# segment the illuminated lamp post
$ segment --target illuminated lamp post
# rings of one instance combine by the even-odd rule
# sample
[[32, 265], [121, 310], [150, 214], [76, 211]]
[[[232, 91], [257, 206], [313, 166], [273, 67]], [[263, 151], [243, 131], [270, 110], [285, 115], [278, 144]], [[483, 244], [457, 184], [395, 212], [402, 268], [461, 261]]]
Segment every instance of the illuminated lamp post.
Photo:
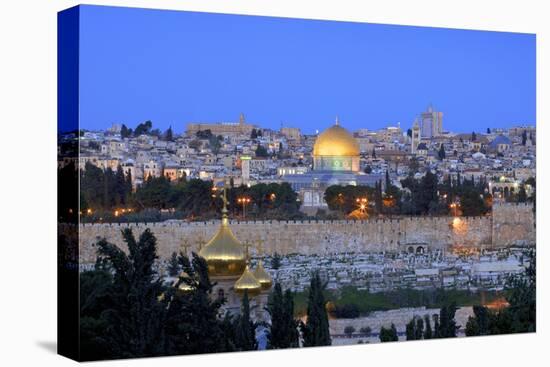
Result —
[[239, 197], [237, 200], [238, 203], [241, 204], [242, 204], [243, 210], [243, 221], [246, 217], [246, 205], [248, 205], [251, 201], [252, 200], [248, 197]]
[[453, 212], [453, 216], [457, 217], [457, 210], [459, 206], [459, 204], [457, 203], [452, 203], [450, 204], [450, 208], [451, 208]]
[[357, 205], [358, 203], [359, 208], [362, 213], [365, 213], [368, 203], [368, 199], [365, 197], [361, 197], [363, 198], [357, 198], [356, 201]]

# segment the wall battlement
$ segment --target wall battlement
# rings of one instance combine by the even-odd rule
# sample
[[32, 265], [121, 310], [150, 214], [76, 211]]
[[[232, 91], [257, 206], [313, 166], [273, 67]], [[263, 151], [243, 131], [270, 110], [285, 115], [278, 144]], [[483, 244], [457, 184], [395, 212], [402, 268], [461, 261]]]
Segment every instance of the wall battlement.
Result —
[[[231, 227], [235, 235], [241, 242], [255, 245], [262, 239], [264, 252], [285, 254], [294, 253], [311, 254], [323, 252], [335, 253], [340, 252], [405, 251], [412, 245], [426, 247], [433, 249], [446, 249], [456, 245], [468, 247], [504, 247], [514, 245], [527, 245], [535, 243], [534, 217], [531, 204], [495, 204], [491, 216], [477, 217], [408, 217], [373, 219], [363, 221], [347, 220], [331, 221], [327, 220], [285, 221], [231, 221]], [[96, 252], [95, 243], [102, 238], [125, 248], [120, 231], [126, 228], [133, 229], [136, 236], [148, 227], [158, 239], [158, 250], [160, 258], [168, 258], [173, 251], [178, 251], [186, 240], [191, 251], [199, 251], [199, 243], [205, 243], [215, 234], [220, 224], [219, 220], [200, 222], [174, 221], [152, 223], [124, 223], [80, 224], [80, 257], [82, 262], [95, 262]]]

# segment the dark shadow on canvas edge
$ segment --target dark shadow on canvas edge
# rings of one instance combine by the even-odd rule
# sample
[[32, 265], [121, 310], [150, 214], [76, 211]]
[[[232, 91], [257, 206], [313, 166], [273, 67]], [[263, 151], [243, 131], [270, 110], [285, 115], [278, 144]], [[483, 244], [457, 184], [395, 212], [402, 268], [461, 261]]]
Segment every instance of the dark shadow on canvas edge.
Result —
[[36, 344], [40, 347], [47, 351], [52, 353], [57, 354], [57, 342], [55, 341], [37, 341]]

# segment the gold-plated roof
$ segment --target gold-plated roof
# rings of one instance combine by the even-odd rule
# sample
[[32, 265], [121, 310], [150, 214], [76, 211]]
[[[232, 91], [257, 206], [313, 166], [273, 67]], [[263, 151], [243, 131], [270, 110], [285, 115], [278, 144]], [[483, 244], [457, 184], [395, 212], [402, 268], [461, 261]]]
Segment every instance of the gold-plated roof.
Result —
[[193, 287], [190, 285], [184, 282], [183, 282], [179, 285], [178, 289], [183, 292], [189, 292], [193, 291]]
[[260, 283], [250, 271], [248, 265], [247, 265], [244, 271], [239, 279], [235, 282], [234, 287], [235, 292], [239, 294], [244, 294], [245, 290], [248, 291], [248, 296], [254, 296], [260, 293], [262, 288]]
[[222, 222], [216, 234], [210, 240], [199, 252], [199, 256], [203, 257], [207, 263], [210, 276], [239, 276], [244, 270], [246, 263], [246, 258], [243, 246], [236, 238], [230, 228], [227, 214], [225, 186], [224, 188], [224, 206], [222, 210]]
[[273, 282], [271, 277], [268, 272], [264, 269], [262, 261], [260, 260], [257, 266], [253, 272], [254, 277], [258, 280], [261, 285], [262, 290], [267, 290], [271, 288]]
[[313, 156], [359, 156], [360, 152], [359, 144], [349, 131], [339, 125], [338, 119], [335, 124], [318, 135], [313, 148]]
[[[188, 292], [193, 290], [193, 287], [186, 282], [184, 281], [182, 281], [180, 285], [178, 287], [179, 290], [183, 292]], [[182, 271], [179, 275], [179, 277], [177, 278], [190, 279], [189, 274], [184, 271]], [[178, 283], [179, 279], [176, 279], [175, 283], [174, 281], [174, 286]]]

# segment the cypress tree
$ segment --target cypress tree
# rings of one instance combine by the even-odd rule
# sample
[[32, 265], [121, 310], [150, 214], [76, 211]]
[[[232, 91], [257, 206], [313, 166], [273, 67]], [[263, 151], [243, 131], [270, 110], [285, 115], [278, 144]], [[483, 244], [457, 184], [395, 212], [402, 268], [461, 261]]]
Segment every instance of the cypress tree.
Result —
[[445, 151], [443, 144], [442, 145], [441, 143], [440, 148], [438, 152], [438, 158], [441, 160], [445, 159], [446, 156]]
[[398, 341], [398, 337], [396, 329], [394, 324], [392, 323], [390, 328], [386, 329], [385, 327], [381, 327], [379, 337], [381, 342], [387, 342]]
[[238, 350], [242, 351], [257, 350], [257, 342], [255, 336], [255, 332], [256, 326], [254, 322], [250, 319], [250, 309], [248, 293], [245, 289], [245, 291], [242, 299], [241, 310], [241, 314], [236, 318], [235, 329], [235, 345]]
[[131, 130], [129, 130], [125, 124], [122, 124], [120, 134], [122, 139], [129, 137], [131, 134]]
[[271, 263], [271, 268], [275, 270], [278, 270], [281, 266], [281, 256], [276, 252], [275, 252], [272, 258]]
[[525, 186], [526, 185], [522, 184], [521, 185], [518, 192], [517, 199], [518, 202], [523, 203], [527, 201], [527, 195], [526, 191]]
[[173, 132], [171, 126], [166, 130], [165, 135], [165, 140], [168, 141], [173, 141]]
[[126, 179], [121, 165], [118, 165], [117, 168], [115, 175], [115, 182], [116, 192], [115, 203], [118, 204], [125, 205], [127, 200], [127, 190]]
[[[218, 299], [212, 300], [211, 294], [213, 287], [208, 275], [208, 268], [205, 260], [193, 253], [192, 261], [181, 253], [178, 258], [181, 268], [189, 276], [180, 278], [174, 287], [170, 287], [164, 294], [163, 301], [164, 306], [167, 310], [166, 320], [164, 324], [166, 332], [165, 355], [208, 353], [231, 351], [235, 350], [233, 342], [234, 338], [232, 332], [234, 325], [229, 330], [224, 320], [220, 320], [218, 316], [223, 300]], [[191, 285], [191, 290], [185, 291], [178, 290], [181, 284]]]
[[432, 332], [431, 324], [429, 315], [425, 315], [424, 319], [425, 323], [424, 339], [430, 339], [433, 337]]
[[132, 175], [130, 170], [128, 170], [126, 176], [126, 191], [128, 198], [127, 196], [127, 201], [129, 201], [129, 199], [132, 193]]
[[389, 170], [386, 170], [385, 175], [385, 193], [388, 194], [391, 189], [392, 184], [389, 176]]
[[287, 344], [289, 348], [294, 348], [299, 346], [299, 341], [298, 322], [294, 318], [294, 296], [291, 290], [287, 289], [284, 294], [283, 300], [285, 320], [286, 320], [287, 340]]
[[415, 332], [415, 340], [421, 340], [423, 336], [424, 332], [424, 322], [422, 318], [421, 317], [417, 317], [416, 319]]
[[440, 311], [439, 321], [438, 336], [439, 338], [443, 338], [456, 337], [456, 332], [458, 329], [456, 322], [454, 318], [457, 309], [455, 304], [451, 302], [451, 304], [443, 306]]
[[415, 326], [415, 320], [413, 317], [406, 325], [406, 340], [416, 340]]
[[328, 316], [326, 310], [326, 302], [324, 298], [323, 291], [326, 286], [322, 283], [318, 272], [315, 272], [311, 279], [308, 298], [307, 317], [306, 323], [301, 323], [301, 329], [304, 342], [304, 347], [315, 346], [320, 346], [331, 345], [331, 340], [329, 330]]
[[375, 198], [375, 206], [377, 213], [381, 214], [383, 211], [382, 192], [382, 185], [381, 181], [377, 181], [375, 184], [375, 194], [374, 192]]
[[434, 315], [434, 329], [433, 338], [440, 338], [441, 336], [439, 320], [439, 316], [438, 315]]
[[285, 325], [284, 314], [283, 295], [281, 285], [277, 282], [269, 296], [268, 303], [266, 308], [269, 314], [270, 314], [271, 322], [270, 330], [268, 336], [268, 349], [274, 349], [285, 348]]
[[292, 292], [288, 290], [283, 294], [280, 283], [276, 283], [273, 290], [269, 295], [268, 304], [266, 308], [270, 315], [271, 321], [270, 330], [268, 336], [268, 349], [277, 349], [297, 347], [299, 337], [297, 329], [298, 324], [294, 318], [294, 305]]
[[178, 259], [177, 253], [173, 252], [169, 261], [167, 268], [168, 274], [173, 277], [177, 276], [179, 274], [180, 270], [180, 265]]

